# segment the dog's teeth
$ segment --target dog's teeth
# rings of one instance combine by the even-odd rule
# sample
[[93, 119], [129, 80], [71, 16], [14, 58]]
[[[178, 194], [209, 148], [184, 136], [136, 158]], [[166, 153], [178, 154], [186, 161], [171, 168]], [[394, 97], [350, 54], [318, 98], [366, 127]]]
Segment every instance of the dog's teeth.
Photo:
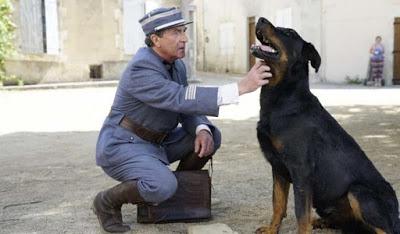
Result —
[[250, 48], [253, 49], [258, 48], [256, 47], [260, 47], [258, 45], [254, 44], [252, 44]]

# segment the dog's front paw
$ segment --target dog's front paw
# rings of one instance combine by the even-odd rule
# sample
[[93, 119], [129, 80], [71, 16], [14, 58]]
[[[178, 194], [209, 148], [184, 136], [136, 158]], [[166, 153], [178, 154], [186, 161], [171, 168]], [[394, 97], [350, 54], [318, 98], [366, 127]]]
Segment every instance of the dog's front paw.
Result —
[[259, 228], [258, 228], [255, 233], [258, 234], [277, 234], [278, 232], [279, 231], [275, 228], [273, 228], [269, 226], [263, 226]]
[[320, 218], [314, 218], [312, 221], [312, 225], [313, 229], [322, 229], [329, 228], [330, 226], [328, 222], [324, 219]]

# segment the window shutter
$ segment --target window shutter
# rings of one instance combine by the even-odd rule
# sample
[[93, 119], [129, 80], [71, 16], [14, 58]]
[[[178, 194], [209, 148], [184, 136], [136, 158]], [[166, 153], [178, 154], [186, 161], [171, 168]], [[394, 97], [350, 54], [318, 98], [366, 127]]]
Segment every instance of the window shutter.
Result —
[[41, 0], [20, 0], [20, 21], [21, 44], [21, 48], [23, 52], [30, 53], [44, 53], [43, 40], [43, 32], [42, 11], [42, 7]]
[[140, 23], [138, 21], [144, 14], [145, 10], [144, 1], [142, 0], [123, 0], [123, 22], [124, 52], [127, 54], [134, 54], [138, 49], [144, 45], [144, 34], [141, 27]]

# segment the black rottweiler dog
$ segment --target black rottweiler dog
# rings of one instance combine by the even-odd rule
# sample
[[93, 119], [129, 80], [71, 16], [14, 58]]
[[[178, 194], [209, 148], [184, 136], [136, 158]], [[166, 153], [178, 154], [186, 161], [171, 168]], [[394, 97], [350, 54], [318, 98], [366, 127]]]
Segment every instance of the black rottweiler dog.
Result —
[[[257, 130], [258, 139], [264, 155], [271, 165], [273, 174], [273, 216], [270, 225], [259, 228], [256, 233], [278, 233], [282, 220], [286, 215], [288, 192], [291, 182], [293, 186], [295, 203], [295, 213], [297, 220], [299, 233], [311, 233], [312, 228], [331, 228], [340, 229], [345, 233], [400, 233], [399, 207], [395, 192], [389, 183], [385, 180], [355, 141], [321, 105], [317, 98], [310, 92], [308, 76], [309, 71], [308, 67], [309, 60], [314, 69], [318, 71], [321, 61], [320, 56], [312, 44], [305, 41], [292, 29], [275, 27], [265, 18], [260, 18], [256, 27], [256, 36], [262, 45], [252, 47], [252, 54], [265, 61], [271, 68], [273, 75], [268, 85], [262, 87], [260, 98], [261, 110]], [[312, 207], [316, 209], [319, 219], [311, 219]]]

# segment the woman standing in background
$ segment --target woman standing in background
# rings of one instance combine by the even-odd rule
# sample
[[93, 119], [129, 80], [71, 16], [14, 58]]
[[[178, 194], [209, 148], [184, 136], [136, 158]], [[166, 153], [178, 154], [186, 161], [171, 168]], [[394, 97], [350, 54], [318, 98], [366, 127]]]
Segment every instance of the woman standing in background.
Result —
[[382, 43], [381, 44], [382, 40], [381, 36], [377, 36], [375, 39], [375, 43], [371, 46], [370, 51], [371, 56], [370, 59], [370, 78], [374, 83], [375, 86], [380, 86], [384, 84], [383, 82], [383, 78], [384, 58], [384, 47]]

